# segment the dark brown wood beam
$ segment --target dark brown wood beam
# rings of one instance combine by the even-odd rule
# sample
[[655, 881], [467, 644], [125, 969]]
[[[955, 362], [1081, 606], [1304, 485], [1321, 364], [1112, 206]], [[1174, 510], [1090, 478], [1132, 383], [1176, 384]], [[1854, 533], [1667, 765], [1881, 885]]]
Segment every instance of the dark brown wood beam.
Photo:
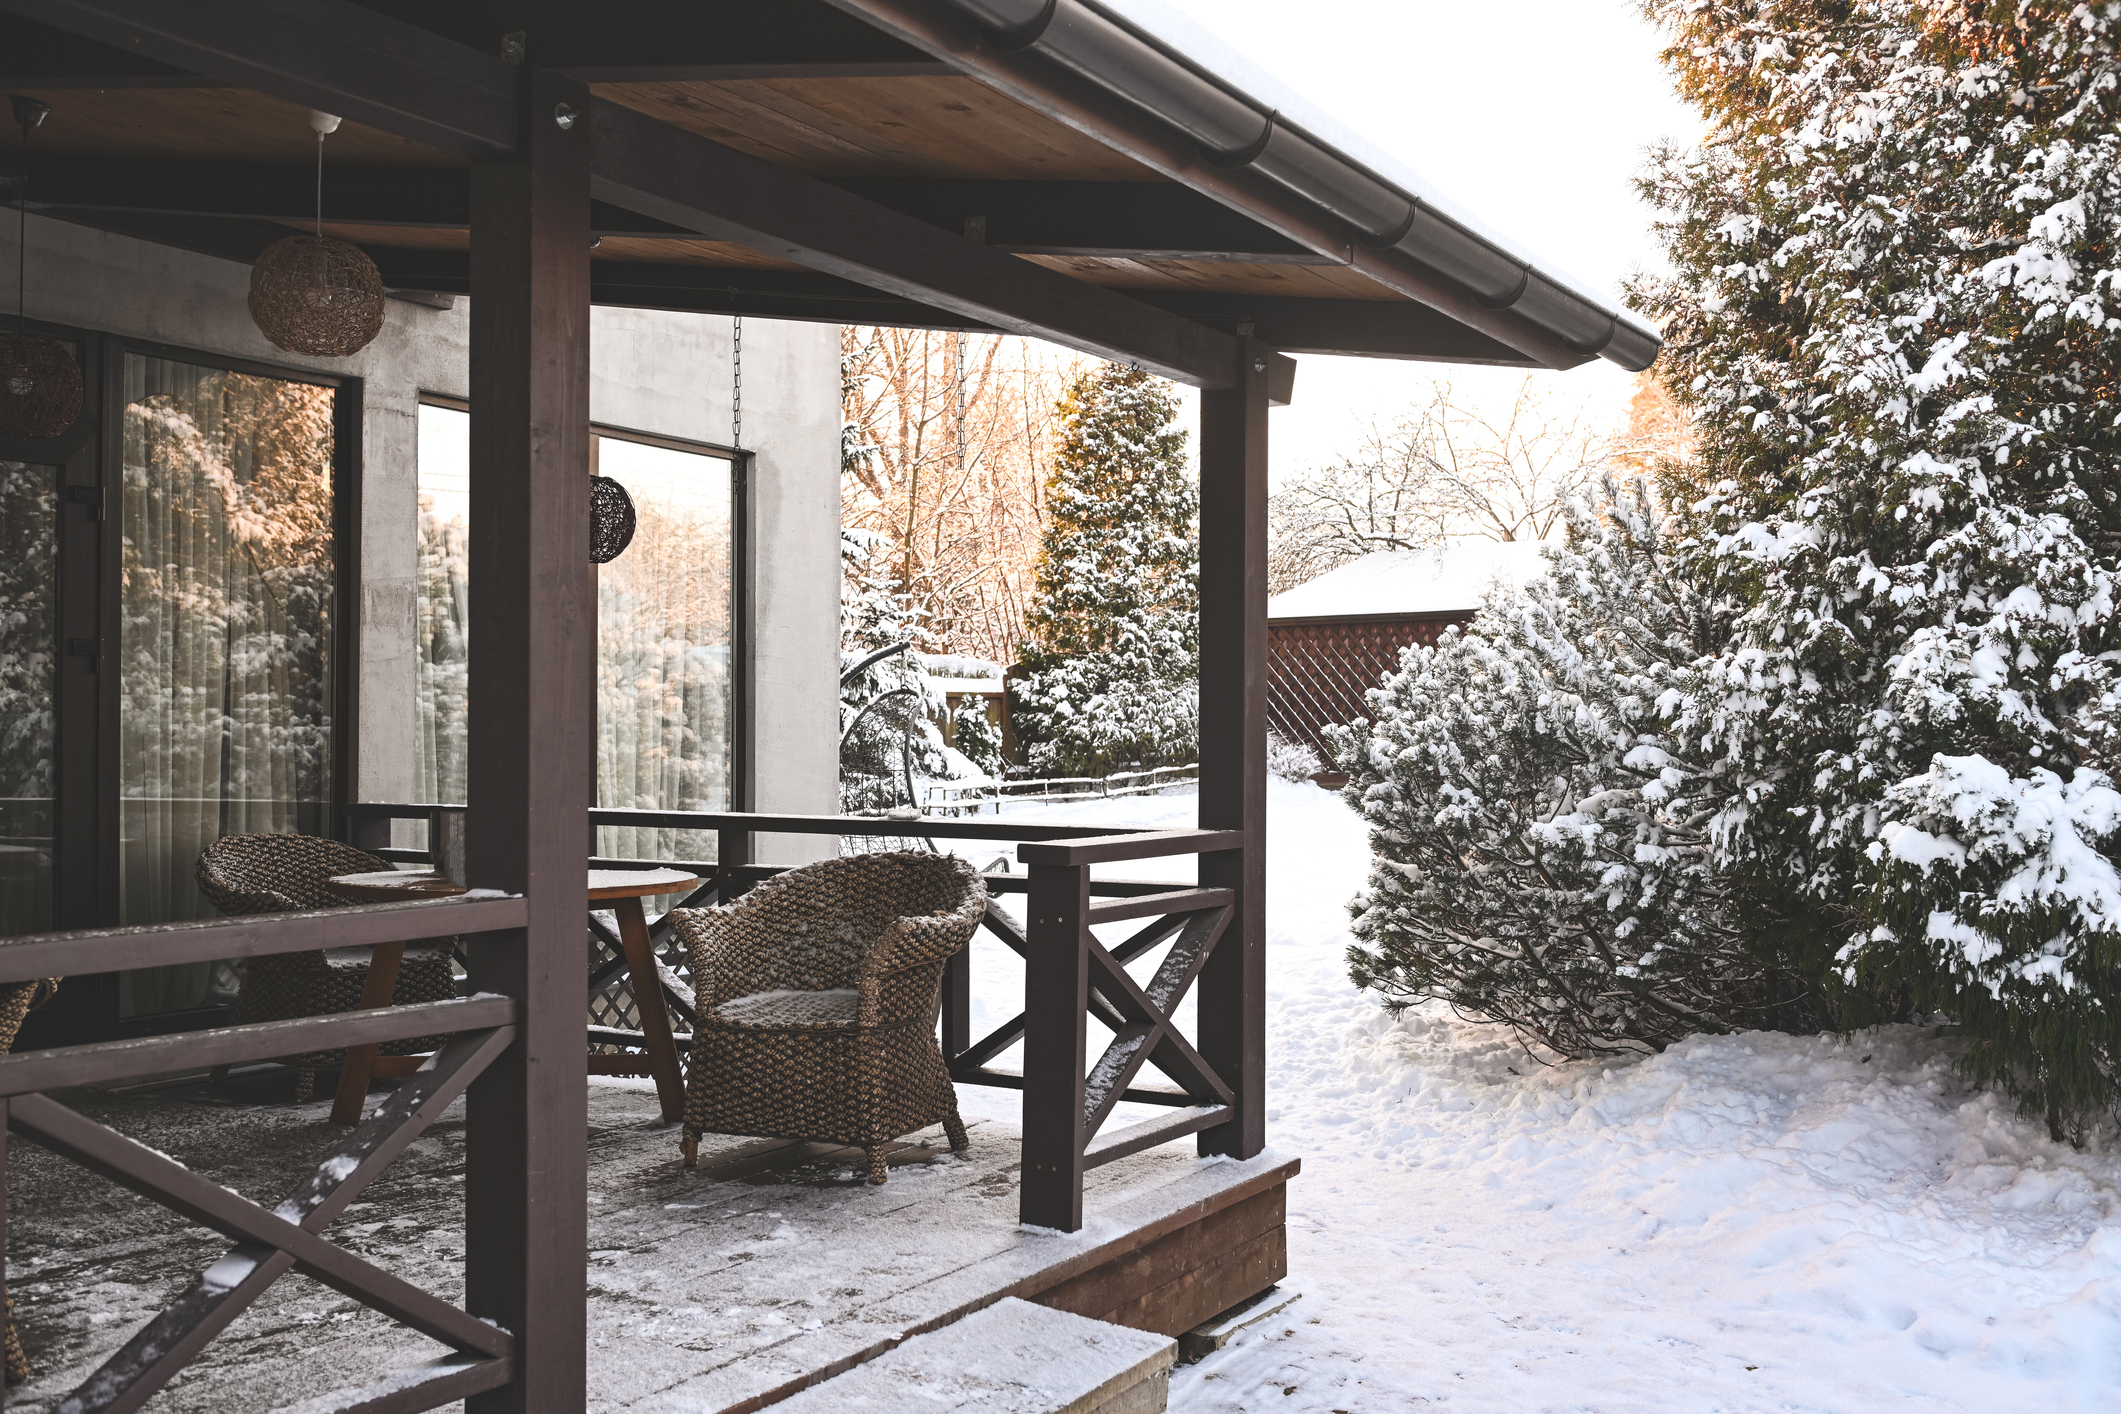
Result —
[[1233, 891], [1237, 901], [1226, 932], [1200, 972], [1196, 1004], [1198, 1051], [1235, 1094], [1229, 1119], [1199, 1136], [1199, 1152], [1249, 1159], [1264, 1147], [1265, 951], [1264, 919], [1266, 850], [1268, 386], [1247, 358], [1247, 379], [1237, 388], [1204, 392], [1200, 406], [1200, 828], [1241, 833], [1245, 847], [1201, 856], [1200, 886]]
[[[473, 1084], [466, 1121], [466, 1309], [516, 1334], [518, 1365], [511, 1386], [467, 1401], [467, 1414], [567, 1414], [585, 1407], [586, 1075], [583, 1060], [583, 919], [588, 909], [583, 870], [594, 724], [595, 592], [589, 557], [589, 183], [591, 148], [585, 86], [535, 70], [522, 76], [521, 148], [474, 164], [472, 273], [481, 291], [470, 307], [470, 576], [481, 585], [469, 627], [481, 647], [469, 670], [474, 719], [468, 763], [467, 871], [472, 882], [526, 895], [527, 920], [521, 931], [478, 937], [468, 951], [472, 990], [513, 996], [521, 1007], [516, 1043]], [[568, 129], [553, 120], [561, 103], [579, 115]]]
[[342, 0], [0, 0], [0, 11], [173, 68], [315, 108], [466, 157], [511, 151], [516, 141], [515, 67], [494, 50], [482, 51]]
[[585, 82], [648, 82], [747, 78], [890, 77], [956, 72], [950, 66], [819, 0], [632, 0], [622, 4], [589, 4], [571, 0], [362, 0], [364, 7], [475, 48], [493, 50], [505, 33], [523, 33], [527, 62], [561, 70]]
[[[1123, 259], [1326, 265], [1326, 260], [1208, 198], [1175, 183], [1009, 180], [841, 179], [831, 185], [933, 226], [1013, 252]], [[31, 153], [24, 159], [33, 210], [47, 206], [100, 210], [307, 219], [316, 207], [315, 168], [308, 163], [255, 163], [89, 157]], [[464, 229], [469, 223], [469, 176], [464, 169], [337, 164], [328, 169], [322, 198], [327, 222]], [[601, 203], [592, 209], [592, 227], [600, 235], [697, 239], [693, 231]]]
[[844, 191], [609, 102], [593, 102], [594, 193], [605, 201], [818, 270], [982, 321], [1010, 333], [1040, 337], [1100, 358], [1133, 364], [1198, 387], [1227, 387], [1236, 381], [1236, 343], [1230, 336], [947, 232]]

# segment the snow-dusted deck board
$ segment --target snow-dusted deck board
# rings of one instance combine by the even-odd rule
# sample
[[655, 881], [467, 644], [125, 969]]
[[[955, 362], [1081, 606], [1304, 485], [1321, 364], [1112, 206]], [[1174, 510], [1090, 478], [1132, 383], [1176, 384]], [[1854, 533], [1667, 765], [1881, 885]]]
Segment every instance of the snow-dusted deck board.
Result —
[[795, 1395], [779, 1407], [788, 1414], [844, 1414], [848, 1411], [976, 1411], [981, 1414], [1154, 1414], [1164, 1411], [1176, 1344], [1169, 1338], [1106, 1323], [1009, 1297], [938, 1330], [913, 1337], [884, 1355]]
[[[961, 1159], [915, 1144], [900, 1152], [887, 1186], [867, 1186], [850, 1152], [711, 1139], [700, 1172], [680, 1168], [675, 1130], [658, 1124], [652, 1091], [601, 1084], [591, 1088], [591, 1409], [685, 1411], [751, 1407], [889, 1350], [902, 1337], [1068, 1278], [1237, 1194], [1276, 1181], [1283, 1163], [1198, 1161], [1180, 1144], [1094, 1170], [1086, 1189], [1086, 1229], [1070, 1236], [1015, 1225], [1017, 1144], [1007, 1125], [974, 1122], [971, 1155]], [[47, 1411], [226, 1246], [225, 1240], [23, 1142], [10, 1146], [10, 1275], [36, 1376], [10, 1395], [9, 1408]], [[263, 1414], [329, 1390], [355, 1390], [441, 1354], [441, 1347], [320, 1286], [292, 1276], [281, 1280], [155, 1402], [164, 1411]], [[285, 1104], [286, 1071], [133, 1093], [74, 1092], [65, 1101], [253, 1198], [276, 1202], [341, 1132], [325, 1123], [329, 1103]], [[462, 1106], [432, 1127], [330, 1231], [334, 1240], [450, 1300], [461, 1296]]]
[[681, 1198], [682, 1180], [620, 1210], [597, 1184], [596, 1231], [627, 1234], [633, 1242], [591, 1255], [591, 1408], [722, 1411], [758, 1407], [810, 1382], [885, 1352], [905, 1335], [932, 1329], [1008, 1295], [1032, 1294], [1184, 1223], [1223, 1198], [1277, 1181], [1288, 1165], [1265, 1156], [1249, 1162], [1201, 1162], [1179, 1147], [1155, 1150], [1092, 1172], [1085, 1191], [1085, 1228], [1067, 1235], [1017, 1226], [1015, 1134], [990, 1123], [973, 1125], [971, 1154], [902, 1164], [883, 1188], [861, 1187], [851, 1164], [824, 1174], [787, 1171], [742, 1182], [700, 1181]]

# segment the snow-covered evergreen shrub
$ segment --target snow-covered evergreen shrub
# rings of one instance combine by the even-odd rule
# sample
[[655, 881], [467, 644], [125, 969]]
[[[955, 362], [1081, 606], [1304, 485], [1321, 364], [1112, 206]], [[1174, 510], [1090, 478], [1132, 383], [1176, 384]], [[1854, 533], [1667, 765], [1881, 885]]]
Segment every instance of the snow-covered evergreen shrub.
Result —
[[1270, 728], [1267, 736], [1266, 763], [1269, 774], [1293, 783], [1308, 783], [1312, 777], [1325, 769], [1315, 750], [1307, 744], [1289, 741]]
[[999, 726], [991, 720], [985, 699], [970, 696], [951, 714], [952, 744], [980, 773], [991, 778], [1000, 778], [1007, 768], [1003, 752], [1003, 738]]
[[1644, 188], [1663, 207], [1674, 278], [1640, 284], [1636, 297], [1668, 330], [1664, 379], [1694, 413], [1701, 440], [1689, 547], [1707, 584], [1745, 608], [1690, 688], [1674, 731], [1716, 753], [1723, 766], [1702, 784], [1721, 854], [1789, 946], [1839, 977], [1902, 989], [1913, 1005], [1954, 1010], [1973, 1034], [1972, 1073], [2007, 1086], [2056, 1125], [2116, 1100], [2121, 899], [2114, 887], [2117, 625], [2113, 554], [2121, 528], [2121, 252], [2121, 5], [2038, 0], [1643, 0], [1673, 40], [1666, 57], [1713, 127], [1702, 148], [1661, 154]]
[[1550, 576], [1492, 592], [1479, 616], [1432, 647], [1414, 646], [1368, 702], [1375, 721], [1328, 729], [1350, 780], [1343, 797], [1369, 821], [1374, 861], [1366, 891], [1354, 901], [1354, 979], [1400, 1005], [1429, 997], [1510, 1025], [1567, 1056], [1660, 1047], [1690, 1034], [1809, 1022], [1801, 981], [1750, 956], [1706, 832], [1723, 783], [1697, 767], [1671, 729], [1667, 713], [1692, 661], [1720, 646], [1727, 624], [1673, 569], [1654, 499], [1640, 480], [1624, 486], [1607, 477], [1600, 515], [1575, 507], [1567, 543], [1548, 549]]
[[1016, 726], [1033, 768], [1049, 774], [1099, 774], [1119, 766], [1184, 764], [1198, 757], [1198, 492], [1184, 464], [1185, 432], [1173, 426], [1178, 404], [1170, 384], [1138, 370], [1106, 364], [1073, 380], [1060, 407], [1065, 429], [1049, 488], [1034, 602], [1025, 619], [1032, 638], [1013, 688]]

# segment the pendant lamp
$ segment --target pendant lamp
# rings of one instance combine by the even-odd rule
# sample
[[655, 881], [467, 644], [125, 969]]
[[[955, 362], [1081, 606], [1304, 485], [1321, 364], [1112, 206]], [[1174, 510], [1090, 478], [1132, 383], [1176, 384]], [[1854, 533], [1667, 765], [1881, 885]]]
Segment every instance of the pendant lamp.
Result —
[[[37, 438], [58, 436], [72, 427], [82, 411], [84, 388], [81, 371], [69, 346], [57, 340], [28, 332], [26, 325], [26, 202], [28, 174], [25, 168], [17, 180], [15, 194], [18, 211], [18, 315], [16, 331], [0, 334], [0, 437]], [[13, 113], [22, 130], [25, 151], [30, 134], [50, 113], [49, 105], [28, 97], [12, 96]]]
[[340, 125], [339, 117], [311, 110], [311, 126], [318, 136], [316, 233], [295, 235], [269, 246], [254, 262], [248, 304], [255, 325], [275, 346], [292, 353], [324, 357], [345, 357], [368, 345], [382, 329], [385, 290], [374, 262], [358, 246], [323, 235], [321, 213], [323, 140]]
[[599, 565], [609, 563], [628, 547], [636, 531], [636, 513], [629, 494], [620, 482], [600, 474], [591, 478], [591, 560]]

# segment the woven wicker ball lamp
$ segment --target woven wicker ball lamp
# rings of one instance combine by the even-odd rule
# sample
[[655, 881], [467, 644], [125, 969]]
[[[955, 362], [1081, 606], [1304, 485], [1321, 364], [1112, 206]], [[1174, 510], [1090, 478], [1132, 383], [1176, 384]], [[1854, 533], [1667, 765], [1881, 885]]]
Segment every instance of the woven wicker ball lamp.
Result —
[[80, 369], [67, 346], [49, 337], [19, 333], [0, 334], [0, 436], [28, 438], [59, 436], [76, 422], [83, 404], [84, 388]]
[[275, 346], [292, 353], [325, 357], [345, 357], [368, 345], [382, 329], [385, 293], [378, 270], [368, 255], [349, 243], [320, 235], [299, 234], [275, 243], [260, 254], [253, 267], [248, 306], [256, 326]]
[[291, 236], [268, 247], [254, 262], [248, 306], [255, 325], [277, 347], [288, 352], [321, 357], [345, 357], [366, 346], [381, 331], [385, 292], [375, 263], [356, 246], [324, 235], [321, 228], [322, 151], [324, 138], [340, 125], [337, 116], [311, 111], [310, 120], [318, 139], [318, 228], [314, 233]]
[[591, 478], [591, 560], [598, 564], [609, 563], [627, 548], [636, 530], [636, 513], [629, 494], [620, 482], [608, 477], [596, 476]]

